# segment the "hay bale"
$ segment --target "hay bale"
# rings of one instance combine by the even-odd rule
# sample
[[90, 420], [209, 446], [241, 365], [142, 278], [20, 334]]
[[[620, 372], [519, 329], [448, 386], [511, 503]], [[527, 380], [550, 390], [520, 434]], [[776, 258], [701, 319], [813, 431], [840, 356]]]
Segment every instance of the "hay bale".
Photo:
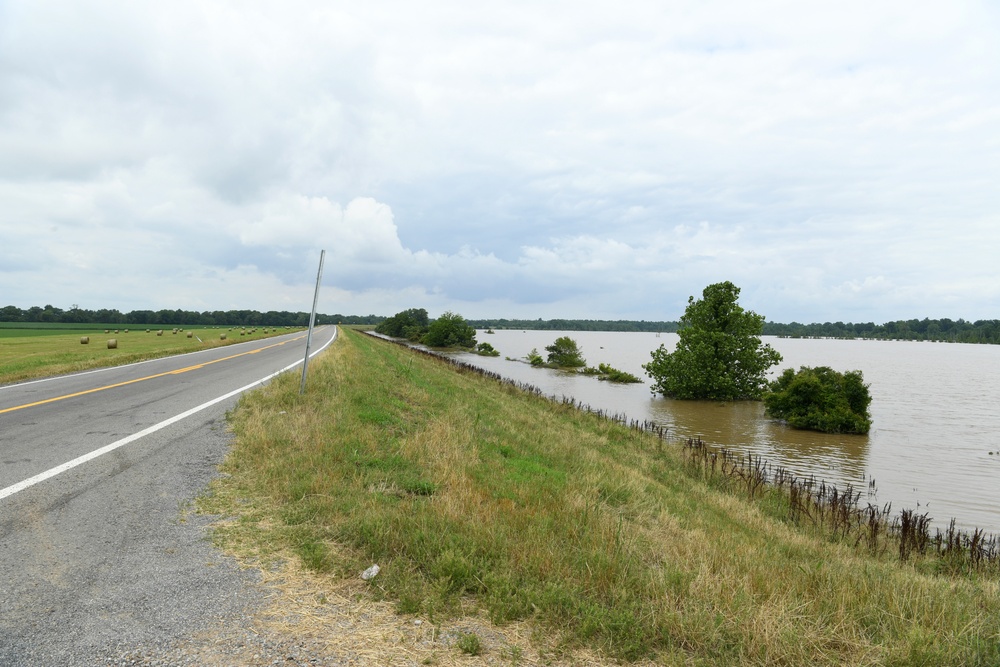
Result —
[[110, 333], [110, 330], [109, 329], [105, 329], [104, 332], [106, 334]]
[[158, 336], [162, 336], [163, 334], [163, 330], [158, 330], [156, 334]]
[[227, 339], [227, 335], [226, 333], [222, 333], [220, 337], [220, 340], [225, 340]]
[[125, 328], [127, 329], [124, 329], [124, 333], [129, 333], [129, 329]]
[[83, 344], [89, 344], [89, 336], [83, 336], [82, 338], [81, 336], [80, 343]]
[[188, 331], [186, 335], [187, 338], [192, 338], [193, 336], [193, 331]]
[[107, 342], [107, 348], [110, 349], [116, 349], [118, 344], [116, 339], [109, 339]]

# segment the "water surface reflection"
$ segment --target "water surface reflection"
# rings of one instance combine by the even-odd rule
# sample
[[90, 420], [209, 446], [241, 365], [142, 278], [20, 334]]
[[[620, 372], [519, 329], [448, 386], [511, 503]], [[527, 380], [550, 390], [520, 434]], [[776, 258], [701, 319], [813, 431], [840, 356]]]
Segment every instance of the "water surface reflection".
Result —
[[673, 433], [690, 437], [699, 437], [710, 445], [738, 449], [761, 456], [772, 463], [782, 465], [798, 476], [814, 474], [831, 480], [835, 479], [858, 486], [866, 482], [866, 467], [869, 444], [869, 436], [848, 436], [796, 431], [765, 417], [762, 402], [738, 402], [726, 403], [659, 399], [651, 402], [649, 414], [658, 423], [668, 425]]

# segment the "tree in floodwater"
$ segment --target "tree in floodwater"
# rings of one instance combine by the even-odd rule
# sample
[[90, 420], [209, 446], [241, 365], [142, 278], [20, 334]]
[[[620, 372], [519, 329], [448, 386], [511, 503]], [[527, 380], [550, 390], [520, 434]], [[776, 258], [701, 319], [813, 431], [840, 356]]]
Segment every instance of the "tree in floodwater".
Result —
[[783, 420], [795, 428], [832, 433], [867, 434], [872, 425], [869, 409], [871, 398], [861, 371], [839, 372], [824, 366], [812, 368], [803, 366], [797, 373], [789, 368], [770, 384], [769, 392], [763, 397], [766, 415]]
[[470, 348], [476, 346], [476, 330], [469, 325], [461, 315], [446, 311], [442, 316], [432, 322], [419, 342], [432, 347], [455, 347]]
[[476, 347], [476, 353], [482, 356], [490, 356], [492, 357], [499, 356], [500, 353], [488, 342], [480, 342]]
[[548, 363], [554, 367], [565, 368], [578, 368], [586, 366], [586, 362], [584, 359], [576, 341], [567, 336], [563, 336], [556, 339], [553, 344], [545, 348], [548, 353]]
[[708, 285], [698, 301], [691, 295], [678, 331], [679, 339], [674, 352], [668, 352], [663, 345], [651, 353], [652, 361], [642, 366], [654, 381], [651, 390], [672, 398], [712, 400], [759, 400], [767, 387], [766, 372], [781, 360], [781, 354], [760, 340], [765, 317], [752, 311], [746, 311], [737, 303], [740, 289], [730, 281]]

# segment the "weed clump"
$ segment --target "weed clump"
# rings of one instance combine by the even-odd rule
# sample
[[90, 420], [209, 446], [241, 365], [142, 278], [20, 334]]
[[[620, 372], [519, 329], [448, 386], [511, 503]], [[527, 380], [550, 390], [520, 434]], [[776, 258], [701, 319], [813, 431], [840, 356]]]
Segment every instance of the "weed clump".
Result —
[[461, 635], [460, 635], [456, 643], [459, 649], [465, 654], [472, 656], [478, 656], [482, 654], [482, 645], [478, 636], [474, 633], [466, 633]]

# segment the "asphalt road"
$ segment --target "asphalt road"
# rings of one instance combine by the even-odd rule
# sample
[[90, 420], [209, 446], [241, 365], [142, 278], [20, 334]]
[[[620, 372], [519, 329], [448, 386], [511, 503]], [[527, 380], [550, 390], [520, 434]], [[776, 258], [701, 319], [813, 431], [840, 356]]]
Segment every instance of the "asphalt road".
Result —
[[[228, 446], [225, 417], [243, 392], [291, 366], [300, 373], [305, 344], [304, 332], [128, 366], [0, 387], [0, 665], [108, 665], [109, 657], [132, 647], [166, 645], [178, 637], [219, 624], [242, 622], [255, 593], [249, 577], [213, 550], [205, 539], [204, 518], [186, 514], [188, 504], [216, 473]], [[315, 330], [311, 350], [320, 351], [336, 335], [334, 326]]]

